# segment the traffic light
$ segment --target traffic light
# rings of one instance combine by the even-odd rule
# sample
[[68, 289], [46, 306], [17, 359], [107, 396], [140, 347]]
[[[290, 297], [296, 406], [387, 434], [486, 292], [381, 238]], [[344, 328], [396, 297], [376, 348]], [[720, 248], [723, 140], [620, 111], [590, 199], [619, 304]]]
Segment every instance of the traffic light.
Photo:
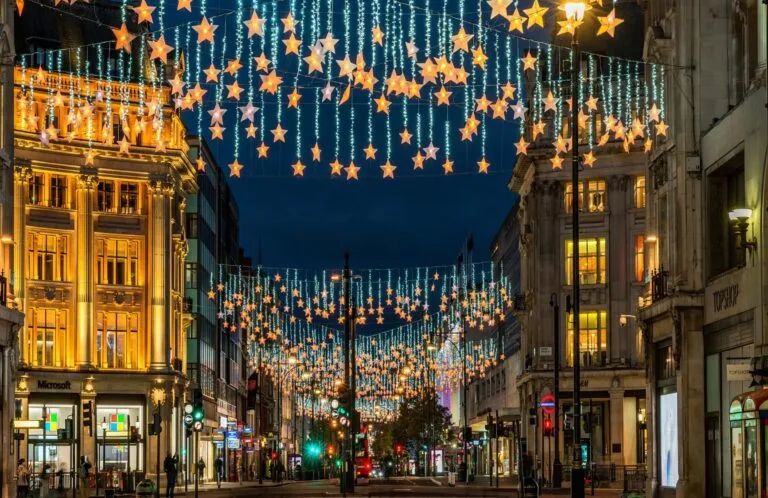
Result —
[[546, 437], [552, 437], [553, 433], [553, 424], [551, 418], [547, 418], [543, 420], [543, 435]]
[[82, 407], [82, 412], [83, 428], [88, 428], [92, 434], [93, 418], [93, 401], [89, 401], [83, 402]]
[[314, 442], [310, 441], [307, 445], [307, 452], [309, 456], [314, 457], [318, 457], [321, 453], [321, 449], [320, 445], [316, 442]]
[[15, 418], [17, 419], [21, 419], [23, 414], [23, 403], [21, 399], [16, 399], [14, 400], [15, 404]]
[[149, 427], [149, 435], [155, 435], [159, 436], [162, 430], [161, 423], [161, 419], [159, 411], [153, 412], [153, 419]]
[[193, 405], [192, 416], [194, 422], [202, 422], [204, 418], [203, 398], [202, 389], [195, 389], [193, 395]]
[[506, 437], [508, 437], [503, 421], [499, 420], [497, 420], [496, 424], [496, 428], [497, 438]]
[[130, 441], [133, 442], [138, 442], [140, 438], [139, 437], [139, 432], [137, 427], [132, 426], [131, 428], [130, 426]]

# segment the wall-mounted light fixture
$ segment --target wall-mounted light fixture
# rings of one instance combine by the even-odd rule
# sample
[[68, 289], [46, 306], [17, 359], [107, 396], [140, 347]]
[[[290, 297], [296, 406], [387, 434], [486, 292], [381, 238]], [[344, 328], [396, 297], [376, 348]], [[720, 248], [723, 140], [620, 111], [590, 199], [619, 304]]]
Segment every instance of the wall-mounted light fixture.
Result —
[[747, 251], [751, 253], [757, 250], [757, 241], [754, 235], [754, 227], [753, 230], [753, 235], [752, 239], [748, 239], [747, 233], [750, 223], [749, 221], [752, 215], [752, 210], [745, 208], [738, 208], [729, 212], [729, 219], [734, 224], [737, 236], [737, 249], [741, 251], [742, 255], [742, 264], [746, 265], [747, 259]]

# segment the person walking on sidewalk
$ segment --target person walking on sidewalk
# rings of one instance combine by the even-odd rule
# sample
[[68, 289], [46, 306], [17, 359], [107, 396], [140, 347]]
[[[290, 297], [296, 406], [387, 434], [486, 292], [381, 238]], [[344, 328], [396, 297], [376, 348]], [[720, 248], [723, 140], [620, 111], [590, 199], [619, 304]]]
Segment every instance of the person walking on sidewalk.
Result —
[[27, 498], [29, 493], [29, 470], [27, 465], [25, 459], [19, 459], [17, 468], [16, 472], [17, 486], [17, 498]]
[[167, 479], [166, 494], [166, 498], [173, 498], [175, 489], [178, 469], [177, 470], [178, 457], [172, 457], [169, 451], [164, 461], [164, 471], [166, 474]]
[[215, 472], [216, 476], [215, 476], [218, 488], [221, 488], [221, 484], [223, 476], [223, 469], [224, 465], [223, 458], [219, 455], [215, 461]]

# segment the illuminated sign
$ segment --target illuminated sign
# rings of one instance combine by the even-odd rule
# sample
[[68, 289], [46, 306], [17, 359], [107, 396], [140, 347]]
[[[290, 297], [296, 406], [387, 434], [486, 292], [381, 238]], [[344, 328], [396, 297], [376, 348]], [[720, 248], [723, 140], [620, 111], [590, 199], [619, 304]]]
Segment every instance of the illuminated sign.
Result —
[[42, 425], [42, 421], [38, 420], [13, 420], [13, 429], [40, 429]]
[[541, 397], [540, 406], [543, 412], [548, 415], [553, 415], [555, 410], [555, 399], [553, 395], [545, 395]]

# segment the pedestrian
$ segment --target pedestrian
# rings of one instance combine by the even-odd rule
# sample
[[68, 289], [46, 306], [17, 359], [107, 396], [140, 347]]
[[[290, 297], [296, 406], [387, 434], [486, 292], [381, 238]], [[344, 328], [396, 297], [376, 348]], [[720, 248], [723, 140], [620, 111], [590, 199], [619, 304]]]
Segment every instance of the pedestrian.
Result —
[[51, 470], [51, 465], [46, 463], [43, 468], [40, 478], [40, 483], [39, 498], [47, 498], [49, 495], [50, 482]]
[[168, 452], [163, 465], [164, 471], [166, 474], [167, 483], [166, 488], [166, 498], [170, 498], [174, 497], [174, 492], [176, 483], [177, 473], [177, 461], [171, 456], [170, 452]]
[[223, 471], [224, 463], [223, 459], [220, 454], [215, 461], [215, 476], [218, 488], [220, 488], [223, 475]]
[[204, 460], [203, 461], [202, 456], [197, 463], [197, 472], [199, 480], [203, 480], [204, 476], [204, 471], [206, 467]]
[[18, 460], [18, 465], [16, 470], [17, 488], [17, 498], [27, 498], [29, 493], [29, 470], [24, 458]]
[[62, 462], [59, 467], [59, 469], [56, 473], [57, 483], [57, 491], [58, 495], [63, 495], [65, 490], [64, 485], [64, 474], [65, 464]]
[[87, 498], [89, 494], [88, 489], [88, 481], [90, 474], [90, 470], [93, 466], [88, 461], [86, 456], [80, 456], [80, 462], [78, 471], [79, 487], [79, 496], [82, 498]]

